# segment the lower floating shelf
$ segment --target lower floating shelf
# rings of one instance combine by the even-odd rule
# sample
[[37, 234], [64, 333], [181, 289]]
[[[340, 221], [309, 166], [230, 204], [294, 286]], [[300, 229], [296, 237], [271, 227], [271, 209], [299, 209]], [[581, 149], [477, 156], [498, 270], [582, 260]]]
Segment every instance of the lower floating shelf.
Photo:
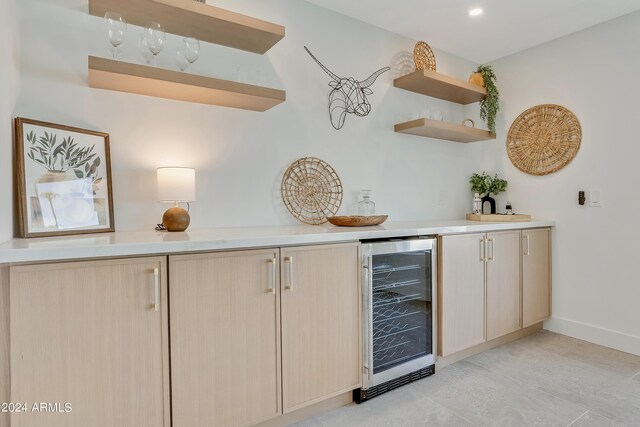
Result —
[[130, 63], [109, 59], [89, 56], [89, 87], [170, 99], [205, 104], [229, 107], [262, 112], [267, 110], [285, 101], [287, 92], [281, 90], [224, 80], [160, 68]]
[[422, 118], [395, 125], [395, 132], [439, 139], [447, 140], [464, 143], [495, 139], [497, 137], [488, 131], [479, 129], [471, 128], [451, 123]]

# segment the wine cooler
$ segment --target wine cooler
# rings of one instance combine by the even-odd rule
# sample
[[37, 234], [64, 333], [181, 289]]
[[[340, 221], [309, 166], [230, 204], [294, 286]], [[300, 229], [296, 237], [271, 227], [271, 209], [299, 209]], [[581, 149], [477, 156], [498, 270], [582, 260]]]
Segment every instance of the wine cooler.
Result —
[[363, 325], [364, 329], [363, 368], [363, 388], [354, 391], [354, 400], [359, 403], [407, 383], [433, 374], [435, 370], [436, 354], [436, 270], [436, 239], [428, 237], [362, 242], [363, 262]]

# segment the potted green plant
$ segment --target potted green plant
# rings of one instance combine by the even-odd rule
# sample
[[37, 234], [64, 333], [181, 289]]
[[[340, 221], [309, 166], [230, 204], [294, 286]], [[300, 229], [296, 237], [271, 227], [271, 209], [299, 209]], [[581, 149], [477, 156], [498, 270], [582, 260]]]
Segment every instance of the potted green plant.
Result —
[[496, 214], [496, 202], [491, 196], [491, 194], [496, 195], [506, 190], [508, 183], [506, 180], [499, 178], [497, 174], [493, 177], [487, 174], [483, 171], [481, 174], [475, 173], [470, 177], [469, 182], [471, 185], [471, 191], [484, 195], [482, 198], [482, 213], [486, 213], [484, 207], [486, 201], [490, 204], [490, 214]]
[[480, 65], [469, 79], [469, 82], [486, 88], [487, 94], [486, 98], [480, 101], [480, 116], [487, 124], [489, 131], [494, 134], [496, 130], [495, 125], [495, 121], [499, 107], [499, 92], [496, 85], [497, 79], [492, 67], [488, 65]]

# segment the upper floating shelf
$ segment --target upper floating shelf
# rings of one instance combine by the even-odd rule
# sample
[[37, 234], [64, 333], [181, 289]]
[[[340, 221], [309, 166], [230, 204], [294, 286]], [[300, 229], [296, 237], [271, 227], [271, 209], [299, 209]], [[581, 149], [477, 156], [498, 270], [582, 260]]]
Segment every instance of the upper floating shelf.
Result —
[[183, 101], [236, 108], [254, 111], [265, 111], [285, 101], [287, 92], [280, 90], [208, 77], [177, 71], [123, 62], [105, 58], [89, 57], [89, 83], [90, 87]]
[[193, 0], [89, 0], [89, 14], [102, 17], [109, 11], [120, 12], [128, 23], [145, 27], [149, 22], [159, 22], [168, 33], [196, 38], [203, 41], [261, 54], [265, 53], [285, 36], [285, 28], [279, 25], [209, 5]]
[[485, 88], [432, 71], [428, 70], [417, 70], [417, 71], [398, 78], [394, 80], [394, 86], [400, 88], [413, 92], [465, 105], [478, 102], [485, 98], [487, 94]]

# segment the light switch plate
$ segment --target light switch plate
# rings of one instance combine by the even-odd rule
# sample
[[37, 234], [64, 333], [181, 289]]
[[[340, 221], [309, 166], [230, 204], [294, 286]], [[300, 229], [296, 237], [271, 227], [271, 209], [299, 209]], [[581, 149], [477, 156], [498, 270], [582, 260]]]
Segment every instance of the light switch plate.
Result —
[[589, 206], [592, 207], [601, 207], [602, 205], [601, 194], [600, 190], [590, 190], [589, 193]]

